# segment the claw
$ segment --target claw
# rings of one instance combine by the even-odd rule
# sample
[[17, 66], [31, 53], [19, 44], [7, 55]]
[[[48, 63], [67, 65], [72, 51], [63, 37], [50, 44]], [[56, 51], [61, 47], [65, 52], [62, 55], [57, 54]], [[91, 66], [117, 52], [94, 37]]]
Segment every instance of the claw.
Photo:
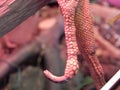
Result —
[[56, 76], [52, 74], [52, 73], [47, 70], [45, 70], [44, 73], [47, 78], [52, 81], [56, 83], [63, 82], [69, 81], [68, 80], [68, 78], [64, 76]]
[[44, 70], [44, 75], [50, 80], [56, 83], [60, 83], [65, 82], [73, 78], [77, 73], [79, 68], [78, 61], [76, 60], [68, 60], [66, 66], [65, 72], [63, 76], [56, 76], [52, 74], [52, 73], [47, 70]]

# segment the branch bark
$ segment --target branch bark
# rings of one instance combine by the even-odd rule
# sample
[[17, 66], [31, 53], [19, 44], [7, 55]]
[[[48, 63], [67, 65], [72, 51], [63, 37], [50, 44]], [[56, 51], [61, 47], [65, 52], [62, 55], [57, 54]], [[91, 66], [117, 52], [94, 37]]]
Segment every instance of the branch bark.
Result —
[[49, 2], [52, 0], [6, 0], [8, 1], [4, 0], [0, 0], [0, 7], [1, 5], [0, 10], [0, 37], [1, 37], [7, 33], [8, 32], [15, 28], [15, 27], [21, 23], [36, 12], [38, 10], [48, 3]]
[[23, 49], [18, 50], [18, 52], [15, 52], [17, 53], [11, 56], [5, 60], [0, 60], [0, 80], [6, 76], [10, 71], [16, 68], [16, 70], [18, 66], [26, 60], [30, 60], [27, 58], [31, 58], [30, 57], [35, 55], [39, 53], [41, 50], [41, 43], [39, 41], [35, 40], [33, 41], [29, 44], [22, 48]]
[[[58, 18], [56, 21], [57, 21], [54, 26], [50, 29], [48, 30], [44, 30], [30, 43], [16, 52], [11, 56], [4, 60], [0, 60], [0, 80], [10, 73], [10, 71], [14, 69], [14, 67], [16, 68], [20, 66], [20, 64], [24, 62], [30, 60], [27, 58], [31, 58], [29, 57], [34, 56], [40, 53], [40, 52], [44, 52], [45, 60], [47, 68], [49, 68], [49, 69], [57, 74], [59, 74], [63, 71], [63, 67], [61, 70], [61, 68], [63, 64], [61, 61], [62, 61], [59, 55], [60, 55], [59, 48], [59, 40], [61, 36], [64, 32], [62, 20], [59, 16]], [[53, 83], [50, 82], [46, 83], [50, 86], [49, 89], [52, 90], [61, 90], [61, 89], [60, 85], [57, 85]]]

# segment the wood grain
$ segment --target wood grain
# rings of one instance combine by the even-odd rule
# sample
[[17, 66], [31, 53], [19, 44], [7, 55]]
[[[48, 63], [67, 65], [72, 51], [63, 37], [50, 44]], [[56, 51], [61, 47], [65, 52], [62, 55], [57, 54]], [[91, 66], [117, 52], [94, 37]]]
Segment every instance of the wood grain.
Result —
[[[15, 27], [21, 23], [25, 20], [32, 15], [36, 13], [36, 11], [43, 7], [45, 5], [50, 1], [52, 0], [14, 0], [16, 1], [12, 0], [4, 0], [4, 4], [3, 2], [2, 4], [3, 0], [0, 0], [0, 38], [1, 37], [7, 33], [8, 32], [15, 28]], [[1, 10], [2, 8], [6, 8], [4, 7], [9, 7], [5, 9], [4, 12]], [[9, 2], [8, 4], [8, 1], [11, 1], [12, 3]]]

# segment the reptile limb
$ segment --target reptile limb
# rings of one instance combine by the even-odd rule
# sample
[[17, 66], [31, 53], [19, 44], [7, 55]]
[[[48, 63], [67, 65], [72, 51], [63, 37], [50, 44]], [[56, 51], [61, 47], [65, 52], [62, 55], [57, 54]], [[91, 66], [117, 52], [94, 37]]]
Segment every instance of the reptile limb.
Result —
[[97, 90], [100, 90], [105, 83], [103, 70], [101, 64], [100, 64], [98, 59], [96, 55], [95, 54], [95, 41], [93, 27], [92, 19], [91, 15], [89, 11], [89, 0], [79, 0], [78, 5], [75, 12], [75, 18], [76, 34], [76, 40], [77, 38], [78, 47], [83, 57], [86, 61], [88, 64], [91, 75], [94, 80], [95, 84], [96, 84]]
[[[89, 12], [89, 0], [58, 0], [58, 3], [60, 7], [64, 20], [65, 29], [65, 33], [67, 48], [67, 55], [68, 57], [66, 66], [65, 71], [63, 76], [56, 76], [52, 74], [52, 73], [47, 70], [44, 71], [45, 76], [49, 79], [54, 82], [62, 82], [67, 81], [67, 80], [72, 78], [77, 72], [79, 67], [77, 57], [78, 51], [80, 50], [81, 53], [84, 58], [88, 64], [90, 71], [91, 74], [93, 79], [94, 79], [96, 86], [98, 90], [105, 84], [104, 76], [102, 68], [96, 55], [95, 54], [95, 41], [94, 37], [93, 28], [92, 20], [91, 16]], [[76, 42], [77, 39], [77, 44]], [[78, 47], [77, 45], [78, 43]], [[78, 49], [79, 47], [79, 50]]]
[[78, 0], [57, 0], [61, 11], [64, 19], [65, 31], [65, 35], [67, 50], [67, 58], [68, 56], [67, 61], [65, 71], [63, 76], [56, 76], [52, 74], [52, 73], [47, 70], [44, 71], [45, 76], [49, 79], [54, 82], [64, 82], [72, 78], [73, 78], [73, 77], [78, 71], [79, 67], [77, 58], [78, 50], [77, 44], [76, 41], [75, 32], [76, 28], [75, 30], [74, 19], [75, 9], [77, 5]]

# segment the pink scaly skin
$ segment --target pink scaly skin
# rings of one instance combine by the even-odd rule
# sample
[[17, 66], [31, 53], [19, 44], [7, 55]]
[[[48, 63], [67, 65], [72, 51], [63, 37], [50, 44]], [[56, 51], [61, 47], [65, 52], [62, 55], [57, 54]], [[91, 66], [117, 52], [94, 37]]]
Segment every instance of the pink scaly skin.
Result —
[[57, 0], [61, 10], [64, 20], [65, 29], [65, 33], [67, 49], [67, 57], [68, 57], [66, 65], [65, 71], [63, 76], [56, 76], [52, 74], [52, 73], [47, 70], [44, 71], [45, 76], [49, 79], [54, 82], [64, 82], [72, 78], [73, 78], [73, 77], [78, 71], [79, 67], [77, 58], [78, 50], [77, 44], [76, 42], [75, 29], [76, 31], [74, 23], [75, 9], [77, 5], [78, 1], [79, 0]]

